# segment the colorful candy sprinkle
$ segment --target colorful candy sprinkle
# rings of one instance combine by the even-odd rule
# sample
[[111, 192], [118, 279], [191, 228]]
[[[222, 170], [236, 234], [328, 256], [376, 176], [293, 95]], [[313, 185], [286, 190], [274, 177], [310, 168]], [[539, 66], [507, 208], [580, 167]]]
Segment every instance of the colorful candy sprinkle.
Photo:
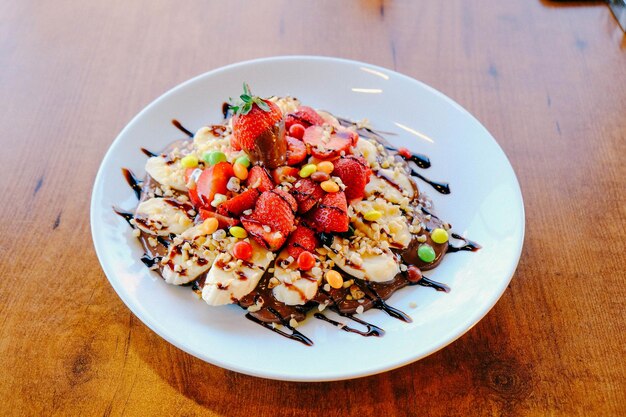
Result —
[[382, 217], [382, 213], [376, 210], [372, 210], [364, 214], [364, 219], [368, 221], [375, 221], [381, 218]]
[[239, 239], [243, 239], [247, 237], [248, 236], [247, 231], [243, 228], [239, 226], [234, 226], [229, 229], [229, 233], [234, 237]]
[[247, 179], [248, 175], [248, 171], [246, 167], [242, 164], [238, 162], [236, 162], [233, 166], [233, 170], [235, 175], [238, 179], [243, 181], [243, 180]]
[[245, 241], [238, 241], [233, 247], [233, 255], [237, 258], [245, 261], [249, 261], [252, 257], [253, 249], [250, 243]]
[[448, 241], [449, 237], [447, 231], [441, 228], [435, 228], [431, 233], [431, 237], [432, 241], [438, 244], [442, 244]]
[[318, 164], [317, 165], [317, 170], [329, 174], [334, 170], [334, 166], [332, 162], [328, 161], [323, 161]]
[[309, 270], [315, 266], [316, 259], [312, 253], [308, 251], [304, 251], [299, 254], [297, 261], [298, 267], [301, 270], [305, 271]]
[[430, 263], [431, 262], [435, 260], [436, 256], [436, 254], [432, 246], [431, 246], [427, 244], [421, 244], [418, 248], [418, 256], [422, 261]]
[[204, 153], [203, 157], [204, 161], [208, 163], [210, 166], [215, 165], [220, 162], [224, 162], [227, 161], [226, 155], [223, 152], [219, 151], [210, 151], [212, 152], [208, 152]]
[[328, 181], [323, 181], [320, 185], [323, 190], [329, 193], [334, 193], [338, 192], [340, 188], [338, 184], [335, 182], [331, 180], [326, 180]]
[[247, 168], [250, 166], [250, 160], [248, 156], [246, 155], [242, 155], [235, 160], [235, 163], [243, 165], [246, 169]]
[[308, 164], [303, 166], [299, 172], [300, 177], [304, 178], [308, 177], [317, 171], [317, 166], [314, 164]]
[[199, 162], [198, 158], [194, 155], [187, 155], [181, 159], [181, 165], [185, 168], [193, 168], [197, 167]]
[[330, 270], [326, 272], [325, 277], [326, 280], [331, 287], [337, 289], [342, 288], [343, 284], [343, 278], [340, 273], [334, 270]]

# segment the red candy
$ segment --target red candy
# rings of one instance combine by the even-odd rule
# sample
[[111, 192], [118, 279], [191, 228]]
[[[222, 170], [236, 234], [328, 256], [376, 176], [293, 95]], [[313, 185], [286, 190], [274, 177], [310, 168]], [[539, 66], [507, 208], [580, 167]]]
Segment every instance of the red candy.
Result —
[[413, 265], [409, 265], [407, 271], [407, 279], [411, 282], [415, 283], [419, 282], [422, 278], [422, 274], [421, 270], [417, 267]]
[[233, 247], [233, 255], [237, 258], [245, 261], [249, 261], [252, 257], [253, 249], [250, 243], [243, 241], [238, 241]]
[[412, 157], [412, 152], [411, 154], [410, 150], [405, 147], [400, 147], [399, 149], [398, 147], [397, 153], [404, 158], [408, 159]]
[[311, 253], [307, 251], [302, 251], [299, 256], [297, 260], [298, 268], [304, 271], [305, 271], [309, 270], [315, 266], [316, 259], [315, 258]]

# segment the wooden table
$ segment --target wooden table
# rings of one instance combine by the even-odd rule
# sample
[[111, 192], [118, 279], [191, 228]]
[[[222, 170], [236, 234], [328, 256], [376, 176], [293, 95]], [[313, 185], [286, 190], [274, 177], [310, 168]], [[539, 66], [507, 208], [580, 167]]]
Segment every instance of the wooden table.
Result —
[[[626, 41], [608, 8], [599, 2], [567, 3], [534, 0], [488, 1], [323, 1], [313, 2], [177, 1], [4, 1], [0, 5], [0, 131], [1, 135], [0, 182], [3, 197], [0, 212], [0, 415], [355, 415], [532, 415], [626, 415], [626, 113]], [[99, 163], [114, 138], [131, 117], [162, 92], [199, 73], [237, 61], [284, 54], [330, 55], [366, 61], [405, 73], [443, 91], [478, 117], [497, 139], [509, 157], [521, 183], [527, 216], [526, 240], [521, 261], [508, 290], [487, 317], [452, 345], [414, 364], [381, 375], [335, 383], [286, 383], [250, 377], [211, 366], [173, 347], [143, 325], [119, 299], [102, 272], [91, 243], [88, 214], [91, 189]]]

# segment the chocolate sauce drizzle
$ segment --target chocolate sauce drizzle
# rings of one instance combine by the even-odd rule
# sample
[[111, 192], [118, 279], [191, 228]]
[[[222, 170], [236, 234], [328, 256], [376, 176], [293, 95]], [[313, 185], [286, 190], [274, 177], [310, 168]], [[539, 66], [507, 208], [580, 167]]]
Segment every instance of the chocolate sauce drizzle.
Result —
[[448, 251], [450, 253], [461, 251], [468, 251], [475, 252], [482, 248], [482, 246], [475, 242], [465, 238], [455, 233], [452, 233], [452, 237], [456, 239], [461, 240], [465, 242], [464, 246], [457, 247], [449, 244]]
[[178, 120], [174, 119], [172, 119], [171, 122], [174, 126], [191, 138], [195, 137], [194, 136], [194, 134], [189, 130], [184, 127]]
[[248, 319], [278, 334], [291, 340], [294, 340], [304, 344], [304, 345], [311, 346], [313, 345], [313, 341], [300, 332], [290, 325], [288, 321], [277, 312], [273, 308], [268, 309], [279, 319], [282, 325], [289, 329], [293, 333], [288, 333], [274, 326], [274, 324], [262, 321], [252, 315], [253, 314], [248, 313], [244, 316]]
[[449, 293], [451, 289], [450, 288], [450, 287], [445, 284], [432, 280], [427, 277], [422, 275], [422, 278], [417, 282], [413, 282], [409, 283], [409, 286], [418, 285], [425, 287], [428, 287], [433, 288], [437, 291]]
[[135, 226], [130, 221], [134, 219], [134, 214], [130, 212], [127, 212], [113, 206], [113, 211], [120, 216], [125, 219], [125, 220], [134, 230]]
[[126, 168], [122, 168], [122, 172], [127, 182], [134, 192], [137, 198], [140, 199], [142, 190], [143, 182], [134, 175], [132, 171]]
[[381, 328], [377, 326], [360, 319], [354, 315], [350, 314], [341, 313], [337, 312], [340, 316], [345, 317], [358, 323], [366, 327], [367, 331], [364, 331], [350, 327], [345, 324], [338, 321], [333, 320], [321, 313], [317, 312], [318, 313], [314, 313], [314, 317], [321, 320], [325, 321], [337, 327], [342, 330], [351, 333], [355, 333], [367, 337], [373, 336], [380, 337], [384, 335], [385, 331]]
[[150, 157], [154, 157], [160, 155], [156, 153], [150, 151], [145, 148], [141, 147], [143, 148], [140, 148], [141, 152], [145, 154], [146, 156]]

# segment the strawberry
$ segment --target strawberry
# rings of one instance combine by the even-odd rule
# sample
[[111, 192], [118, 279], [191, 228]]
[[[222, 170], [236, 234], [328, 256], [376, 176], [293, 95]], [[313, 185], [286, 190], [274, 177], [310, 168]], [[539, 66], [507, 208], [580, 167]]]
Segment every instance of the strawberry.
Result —
[[283, 166], [272, 170], [272, 176], [274, 183], [279, 184], [283, 182], [295, 182], [298, 177], [299, 179], [299, 172], [298, 168], [287, 166]]
[[313, 252], [318, 245], [318, 240], [313, 229], [300, 225], [290, 234], [287, 244], [287, 250], [289, 255], [296, 259], [303, 251]]
[[199, 176], [194, 187], [189, 189], [189, 197], [192, 202], [197, 208], [202, 207], [208, 210], [212, 210], [211, 203], [216, 193], [227, 194], [227, 184], [229, 180], [234, 174], [232, 165], [226, 162], [220, 162], [203, 170]]
[[358, 140], [358, 134], [350, 130], [341, 127], [337, 129], [326, 126], [324, 127], [315, 125], [307, 128], [304, 133], [303, 140], [310, 152], [313, 156], [322, 160], [327, 160], [339, 157], [342, 153], [346, 154], [350, 152], [350, 147], [355, 145]]
[[371, 172], [368, 164], [363, 158], [350, 155], [333, 161], [334, 168], [332, 175], [339, 177], [346, 186], [345, 194], [348, 201], [363, 197], [366, 184], [369, 183]]
[[313, 109], [307, 106], [300, 106], [296, 112], [288, 114], [285, 119], [285, 127], [289, 130], [291, 126], [297, 123], [301, 125], [306, 128], [312, 125], [320, 125], [320, 126], [324, 123], [324, 119]]
[[260, 194], [259, 190], [255, 188], [251, 188], [220, 204], [217, 209], [217, 213], [225, 216], [234, 217], [238, 217], [246, 210], [253, 208]]
[[248, 177], [246, 181], [246, 185], [251, 188], [258, 188], [259, 191], [262, 192], [268, 191], [274, 188], [274, 184], [270, 178], [270, 176], [266, 169], [258, 165], [251, 168], [249, 172]]
[[242, 216], [241, 220], [244, 227], [253, 238], [260, 244], [272, 251], [278, 250], [284, 243], [291, 232], [294, 224], [295, 218], [294, 214], [297, 206], [295, 199], [289, 194], [283, 190], [275, 189], [274, 190], [263, 192], [257, 200], [253, 213], [249, 216]]
[[239, 224], [239, 220], [219, 214], [215, 212], [201, 208], [200, 207], [199, 213], [202, 220], [205, 220], [209, 218], [216, 218], [218, 221], [218, 227], [221, 229], [225, 229]]
[[285, 138], [285, 130], [282, 112], [278, 106], [274, 103], [256, 96], [252, 96], [248, 86], [244, 83], [244, 93], [240, 97], [242, 101], [238, 106], [232, 106], [234, 113], [232, 121], [233, 133], [231, 140], [231, 146], [235, 149], [243, 149], [250, 157], [253, 162], [258, 162], [272, 169], [285, 163], [287, 146]]
[[347, 204], [346, 197], [343, 191], [341, 191], [334, 193], [328, 193], [324, 195], [320, 204], [311, 214], [314, 225], [318, 231], [327, 233], [334, 232], [346, 232], [349, 228], [349, 219], [347, 213]]
[[307, 149], [305, 145], [302, 141], [292, 137], [288, 136], [286, 137], [287, 143], [287, 165], [297, 165], [305, 159], [307, 155]]
[[294, 186], [290, 191], [297, 202], [298, 208], [298, 213], [303, 213], [307, 212], [317, 204], [323, 196], [325, 192], [321, 189], [320, 185], [309, 178], [305, 178], [297, 181]]

